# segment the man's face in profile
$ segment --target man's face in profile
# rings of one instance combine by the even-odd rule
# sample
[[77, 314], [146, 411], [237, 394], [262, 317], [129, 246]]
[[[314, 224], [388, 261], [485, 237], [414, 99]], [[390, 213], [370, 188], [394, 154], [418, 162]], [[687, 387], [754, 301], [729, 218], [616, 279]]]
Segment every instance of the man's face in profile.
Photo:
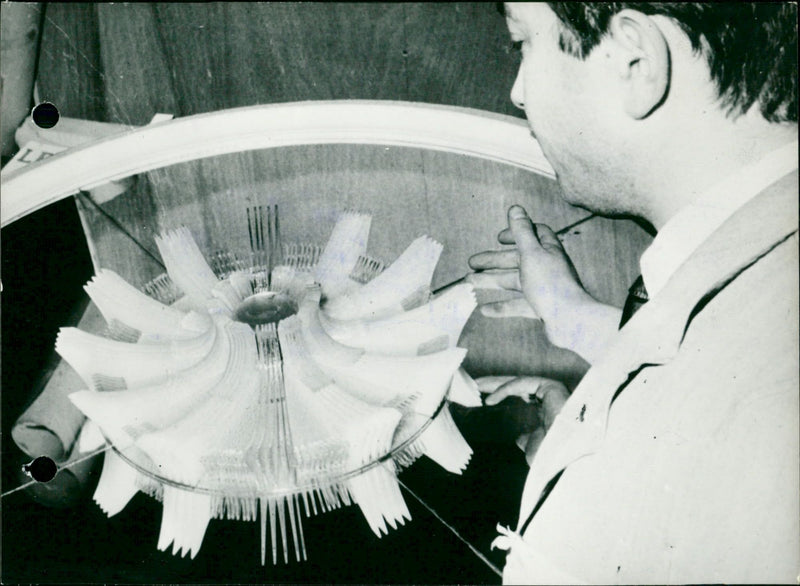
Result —
[[615, 93], [618, 87], [609, 81], [613, 66], [601, 42], [584, 61], [563, 51], [559, 48], [559, 35], [562, 26], [555, 13], [545, 3], [506, 3], [505, 8], [507, 23], [512, 40], [521, 45], [522, 59], [517, 77], [511, 92], [511, 101], [524, 110], [533, 134], [540, 144], [546, 157], [555, 170], [565, 199], [571, 203], [599, 212], [610, 214], [631, 211], [631, 207], [620, 194], [619, 183], [626, 174], [624, 157], [619, 156], [614, 142], [618, 139], [619, 120], [624, 113], [619, 105], [620, 97]]

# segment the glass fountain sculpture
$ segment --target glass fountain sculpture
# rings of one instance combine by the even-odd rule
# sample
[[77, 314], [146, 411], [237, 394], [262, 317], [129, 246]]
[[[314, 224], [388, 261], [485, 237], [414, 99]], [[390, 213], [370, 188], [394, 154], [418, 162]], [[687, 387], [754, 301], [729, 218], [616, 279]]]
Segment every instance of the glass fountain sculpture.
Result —
[[426, 236], [415, 239], [389, 267], [366, 255], [371, 216], [355, 212], [341, 213], [326, 245], [281, 243], [276, 205], [247, 209], [250, 249], [245, 254], [228, 251], [205, 256], [186, 227], [168, 231], [155, 238], [166, 272], [140, 290], [111, 270], [101, 269], [85, 288], [107, 323], [106, 337], [62, 327], [55, 347], [86, 384], [69, 398], [87, 416], [92, 433], [82, 434], [86, 449], [109, 442], [94, 499], [109, 517], [121, 511], [139, 490], [159, 499], [164, 506], [157, 548], [195, 557], [212, 517], [261, 522], [261, 564], [271, 543], [272, 563], [277, 563], [280, 542], [283, 560], [307, 558], [301, 518], [355, 503], [378, 538], [411, 518], [397, 480], [397, 472], [424, 454], [452, 473], [462, 473], [473, 453], [456, 427], [446, 406], [447, 399], [475, 407], [481, 403], [476, 385], [460, 367], [466, 351], [456, 345], [476, 302], [471, 285], [457, 285], [434, 297], [429, 287], [443, 246]]

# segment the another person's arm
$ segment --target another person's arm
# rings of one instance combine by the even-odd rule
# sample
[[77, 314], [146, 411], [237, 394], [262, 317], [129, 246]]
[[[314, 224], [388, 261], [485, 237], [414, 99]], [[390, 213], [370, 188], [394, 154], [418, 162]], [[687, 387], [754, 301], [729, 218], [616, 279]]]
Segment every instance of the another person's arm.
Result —
[[557, 381], [542, 377], [530, 376], [518, 377], [495, 376], [478, 378], [477, 382], [480, 392], [489, 394], [484, 399], [485, 406], [495, 405], [510, 396], [517, 396], [528, 402], [535, 400], [539, 403], [538, 413], [539, 425], [519, 438], [518, 444], [525, 452], [526, 461], [530, 465], [547, 431], [560, 411], [570, 394], [565, 385]]

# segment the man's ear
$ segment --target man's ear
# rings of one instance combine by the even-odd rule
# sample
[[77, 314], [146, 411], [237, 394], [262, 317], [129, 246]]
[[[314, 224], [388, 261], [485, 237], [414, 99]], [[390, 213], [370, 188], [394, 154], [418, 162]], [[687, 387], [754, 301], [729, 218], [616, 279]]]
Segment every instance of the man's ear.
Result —
[[618, 62], [619, 81], [623, 84], [625, 112], [634, 119], [641, 119], [646, 117], [662, 103], [668, 92], [670, 76], [670, 58], [668, 42], [654, 21], [643, 13], [628, 8], [617, 13], [612, 17], [609, 27], [611, 39], [616, 49], [614, 56]]

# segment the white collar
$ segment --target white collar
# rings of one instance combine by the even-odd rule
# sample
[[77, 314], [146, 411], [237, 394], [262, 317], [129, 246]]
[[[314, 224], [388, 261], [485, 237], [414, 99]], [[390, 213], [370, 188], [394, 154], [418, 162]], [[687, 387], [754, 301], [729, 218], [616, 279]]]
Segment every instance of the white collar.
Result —
[[685, 260], [721, 225], [741, 207], [771, 184], [798, 167], [798, 141], [796, 140], [771, 152], [756, 162], [746, 166], [710, 189], [677, 213], [663, 226], [650, 246], [641, 256], [640, 267], [646, 290], [651, 298], [656, 295]]

